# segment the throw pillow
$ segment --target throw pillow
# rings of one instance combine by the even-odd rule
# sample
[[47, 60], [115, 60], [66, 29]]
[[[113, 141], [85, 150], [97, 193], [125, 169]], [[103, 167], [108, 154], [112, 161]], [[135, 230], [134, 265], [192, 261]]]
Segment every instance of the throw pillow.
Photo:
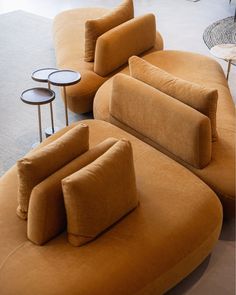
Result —
[[23, 219], [27, 219], [27, 215], [30, 196], [32, 189], [39, 183], [50, 175], [75, 158], [89, 149], [89, 130], [87, 125], [83, 124], [79, 124], [51, 143], [41, 148], [17, 161], [18, 179], [18, 202], [17, 215]]
[[125, 140], [121, 140], [116, 143], [106, 152], [92, 163], [66, 178], [62, 182], [68, 225], [68, 234], [69, 242], [75, 246], [80, 246], [94, 239], [105, 230], [112, 225], [137, 206], [138, 202], [136, 188], [135, 176], [131, 143]]
[[89, 62], [94, 60], [95, 50], [97, 38], [104, 33], [117, 26], [129, 20], [134, 17], [133, 0], [124, 0], [119, 6], [107, 14], [100, 18], [95, 19], [87, 20], [85, 24], [85, 55], [84, 60]]
[[208, 117], [211, 121], [212, 141], [217, 141], [216, 119], [217, 103], [218, 97], [218, 93], [216, 89], [209, 89], [205, 87], [192, 82], [187, 81], [176, 77], [159, 68], [136, 56], [134, 56], [129, 59], [129, 63], [130, 75], [135, 78], [143, 82], [184, 103], [188, 105], [197, 110]]

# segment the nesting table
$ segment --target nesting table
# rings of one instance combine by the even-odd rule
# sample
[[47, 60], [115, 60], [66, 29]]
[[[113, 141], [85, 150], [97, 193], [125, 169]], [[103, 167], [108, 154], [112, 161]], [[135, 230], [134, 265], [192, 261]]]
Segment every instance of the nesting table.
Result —
[[215, 46], [210, 49], [211, 54], [218, 58], [222, 59], [228, 62], [228, 65], [226, 79], [228, 80], [232, 61], [236, 61], [236, 44], [220, 44]]
[[68, 126], [69, 122], [68, 117], [67, 98], [66, 90], [66, 86], [70, 86], [75, 84], [79, 82], [81, 79], [81, 74], [72, 70], [57, 70], [59, 71], [55, 71], [49, 74], [48, 78], [48, 82], [53, 85], [58, 86], [62, 86], [63, 88], [64, 96], [65, 114], [66, 122], [66, 126]]
[[[36, 87], [34, 88], [28, 89], [22, 92], [21, 97], [20, 97], [23, 102], [27, 104], [33, 105], [37, 105], [38, 109], [38, 116], [39, 130], [39, 134], [40, 142], [42, 142], [42, 132], [41, 115], [41, 111], [40, 106], [46, 104], [50, 103], [50, 107], [51, 106], [51, 102], [55, 99], [55, 92], [50, 89], [40, 87]], [[39, 143], [37, 143], [32, 146], [34, 147]], [[53, 123], [53, 118], [52, 120], [52, 125]]]
[[[33, 72], [31, 76], [34, 81], [45, 83], [48, 83], [48, 88], [38, 87], [28, 89], [22, 92], [21, 96], [21, 100], [25, 103], [38, 106], [38, 112], [39, 134], [40, 142], [42, 142], [42, 134], [41, 111], [40, 106], [44, 104], [50, 104], [51, 123], [51, 127], [47, 128], [45, 131], [47, 137], [54, 133], [58, 128], [54, 126], [53, 111], [52, 102], [55, 98], [55, 92], [51, 90], [51, 85], [59, 86], [63, 87], [64, 94], [65, 116], [66, 122], [66, 126], [70, 125], [69, 124], [68, 116], [67, 99], [66, 87], [78, 83], [81, 79], [81, 74], [72, 70], [59, 70], [55, 68], [43, 68], [37, 70]], [[34, 147], [39, 143], [37, 143], [32, 146]]]
[[[32, 73], [31, 78], [35, 81], [43, 83], [48, 83], [48, 89], [50, 89], [50, 84], [48, 81], [48, 76], [53, 72], [59, 70], [56, 68], [42, 68], [37, 70]], [[45, 131], [46, 137], [47, 137], [55, 133], [55, 131], [57, 131], [60, 129], [54, 126], [53, 112], [52, 103], [53, 102], [50, 102], [51, 123], [51, 127], [47, 127]]]

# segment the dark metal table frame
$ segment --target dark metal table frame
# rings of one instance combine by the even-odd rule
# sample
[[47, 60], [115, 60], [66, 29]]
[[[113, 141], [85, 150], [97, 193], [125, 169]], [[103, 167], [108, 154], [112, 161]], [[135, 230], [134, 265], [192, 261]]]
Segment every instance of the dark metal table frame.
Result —
[[[51, 89], [50, 84], [48, 81], [48, 76], [52, 73], [59, 70], [56, 68], [42, 68], [35, 71], [31, 74], [31, 78], [35, 81], [43, 83], [47, 83], [48, 85], [48, 89]], [[53, 111], [52, 102], [50, 102], [50, 108], [51, 120], [51, 124], [52, 128], [50, 133], [50, 128], [46, 128], [45, 132], [46, 136], [46, 137], [50, 136], [50, 135], [55, 133], [55, 129], [59, 130], [58, 129], [58, 128], [54, 126], [54, 122]]]
[[[69, 124], [68, 114], [67, 99], [66, 87], [69, 86], [76, 84], [81, 80], [81, 76], [80, 73], [72, 70], [68, 70], [64, 69], [65, 70], [60, 70], [52, 72], [48, 77], [48, 81], [50, 85], [51, 84], [55, 86], [59, 86], [63, 87], [64, 99], [65, 112], [66, 126], [70, 125]], [[66, 74], [70, 74], [74, 77], [70, 79], [66, 77]]]
[[[55, 92], [52, 90], [47, 88], [39, 87], [34, 87], [36, 88], [31, 88], [26, 90], [22, 92], [21, 97], [20, 97], [23, 102], [27, 104], [33, 105], [37, 105], [38, 109], [38, 116], [39, 130], [39, 134], [40, 142], [42, 142], [42, 129], [41, 114], [41, 110], [40, 106], [46, 104], [50, 103], [50, 108], [51, 106], [52, 108], [51, 103], [55, 98]], [[46, 94], [47, 94], [48, 98], [44, 95], [41, 96], [41, 100], [40, 97], [40, 92]], [[27, 94], [28, 96], [28, 97], [26, 96]]]

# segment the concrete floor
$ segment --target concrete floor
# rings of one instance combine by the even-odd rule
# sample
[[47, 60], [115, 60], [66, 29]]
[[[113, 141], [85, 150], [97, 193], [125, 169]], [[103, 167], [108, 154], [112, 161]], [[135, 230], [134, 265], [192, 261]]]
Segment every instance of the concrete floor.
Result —
[[[134, 0], [136, 16], [150, 11], [157, 15], [157, 27], [163, 36], [165, 41], [165, 48], [198, 52], [206, 55], [210, 55], [209, 51], [202, 39], [202, 35], [206, 27], [217, 20], [233, 15], [236, 5], [236, 1], [232, 0], [230, 5], [228, 0], [201, 0], [198, 2], [193, 2], [186, 0]], [[201, 295], [209, 294], [222, 295], [231, 295], [235, 294], [235, 221], [224, 222], [222, 233], [220, 239], [216, 245], [212, 254], [202, 265], [182, 282], [169, 292], [168, 295], [178, 294]], [[120, 3], [120, 0], [50, 0], [52, 1], [44, 0], [39, 1], [35, 0], [0, 0], [0, 13], [8, 12], [13, 10], [20, 9], [47, 17], [52, 18], [61, 11], [77, 7], [96, 6], [113, 7]], [[229, 85], [235, 102], [236, 102], [236, 67], [232, 65], [229, 81]], [[226, 72], [227, 65], [224, 61], [218, 60]]]

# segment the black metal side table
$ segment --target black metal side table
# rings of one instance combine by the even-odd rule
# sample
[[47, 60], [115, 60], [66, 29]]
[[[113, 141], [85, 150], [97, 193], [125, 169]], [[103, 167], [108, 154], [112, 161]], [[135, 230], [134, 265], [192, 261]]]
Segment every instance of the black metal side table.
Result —
[[[35, 87], [35, 88], [28, 89], [22, 92], [21, 97], [20, 97], [23, 102], [27, 104], [33, 105], [37, 105], [38, 107], [38, 113], [39, 133], [39, 138], [41, 143], [42, 141], [42, 132], [41, 115], [41, 111], [40, 106], [46, 104], [50, 103], [51, 108], [51, 102], [55, 99], [55, 95], [54, 91], [51, 90], [46, 88], [39, 87]], [[32, 147], [36, 147], [38, 144], [39, 143], [35, 143]]]
[[59, 71], [55, 71], [50, 74], [49, 73], [48, 79], [49, 83], [56, 86], [63, 86], [64, 95], [65, 113], [66, 125], [67, 127], [69, 123], [68, 116], [67, 100], [66, 87], [72, 85], [73, 85], [77, 83], [81, 80], [81, 76], [80, 73], [72, 70], [57, 70]]
[[[31, 78], [35, 81], [43, 83], [48, 83], [48, 89], [50, 89], [50, 84], [48, 81], [48, 76], [52, 73], [58, 70], [57, 68], [42, 68], [35, 71], [31, 74]], [[59, 130], [59, 128], [54, 126], [53, 112], [52, 103], [51, 101], [50, 103], [51, 122], [51, 127], [47, 127], [45, 130], [45, 134], [47, 138], [48, 137], [53, 134], [57, 131]]]

